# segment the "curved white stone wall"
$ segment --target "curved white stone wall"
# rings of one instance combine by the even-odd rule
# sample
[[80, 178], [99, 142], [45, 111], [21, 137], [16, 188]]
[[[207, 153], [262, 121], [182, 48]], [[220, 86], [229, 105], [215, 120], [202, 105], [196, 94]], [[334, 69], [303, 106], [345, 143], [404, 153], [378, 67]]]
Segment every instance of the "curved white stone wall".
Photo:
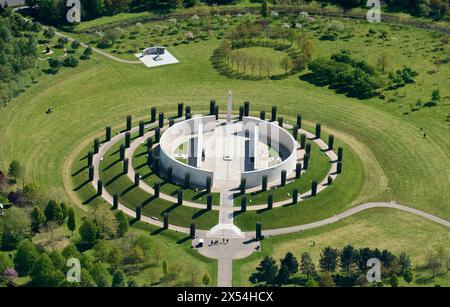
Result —
[[[255, 141], [255, 135], [257, 139], [255, 144], [267, 144], [267, 140], [271, 141], [269, 145], [282, 155], [283, 159], [280, 163], [272, 167], [241, 172], [241, 176], [246, 179], [246, 187], [251, 188], [261, 185], [263, 175], [268, 175], [268, 183], [280, 180], [282, 171], [286, 169], [287, 175], [295, 171], [297, 160], [297, 142], [287, 130], [279, 127], [277, 123], [265, 121], [258, 118], [250, 117], [244, 117], [242, 122], [244, 130], [248, 130], [250, 138]], [[205, 116], [203, 117], [196, 117], [176, 124], [165, 131], [161, 137], [160, 142], [160, 159], [161, 167], [165, 170], [172, 167], [174, 177], [180, 182], [184, 182], [185, 174], [190, 172], [190, 183], [195, 186], [201, 187], [205, 187], [207, 177], [214, 178], [214, 172], [210, 170], [199, 168], [180, 162], [175, 158], [174, 153], [178, 147], [189, 139], [198, 135], [200, 128], [203, 135], [216, 129], [217, 123], [215, 116]], [[258, 159], [254, 146], [259, 146], [252, 143], [252, 150], [255, 154], [254, 158]], [[202, 147], [196, 145], [193, 147]], [[199, 155], [198, 151], [195, 156]], [[257, 131], [255, 134], [255, 127]]]
[[203, 125], [203, 134], [212, 131], [217, 125], [215, 116], [206, 116], [202, 117], [196, 117], [176, 124], [166, 130], [162, 135], [160, 141], [160, 163], [162, 168], [166, 170], [170, 167], [172, 167], [174, 178], [178, 179], [179, 181], [184, 182], [185, 174], [190, 172], [190, 184], [201, 187], [205, 187], [207, 177], [211, 177], [213, 180], [213, 172], [208, 170], [200, 169], [186, 164], [179, 161], [174, 158], [172, 153], [184, 142], [185, 142], [187, 137], [197, 134], [200, 126]]
[[242, 173], [242, 177], [246, 179], [246, 187], [249, 188], [255, 187], [261, 185], [263, 176], [267, 174], [269, 183], [280, 180], [282, 171], [286, 169], [287, 175], [295, 171], [297, 160], [297, 142], [288, 131], [278, 126], [278, 123], [265, 121], [258, 118], [250, 117], [244, 117], [243, 120], [244, 127], [250, 131], [250, 135], [254, 133], [254, 127], [259, 127], [258, 131], [259, 139], [269, 139], [272, 147], [279, 147], [279, 151], [284, 152], [287, 157], [281, 163], [269, 168], [259, 169]]

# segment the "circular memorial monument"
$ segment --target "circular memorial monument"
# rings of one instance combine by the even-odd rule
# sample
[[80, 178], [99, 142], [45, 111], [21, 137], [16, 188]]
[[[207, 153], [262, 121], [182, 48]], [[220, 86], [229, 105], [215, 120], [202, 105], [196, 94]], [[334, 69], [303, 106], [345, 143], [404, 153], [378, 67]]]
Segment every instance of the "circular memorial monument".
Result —
[[[204, 188], [211, 182], [212, 190], [220, 191], [233, 189], [245, 181], [245, 188], [251, 188], [261, 185], [263, 176], [267, 176], [269, 183], [280, 180], [281, 174], [284, 170], [288, 174], [295, 171], [297, 159], [297, 143], [290, 133], [275, 122], [270, 122], [257, 118], [246, 116], [233, 120], [229, 113], [226, 118], [218, 118], [214, 115], [197, 117], [182, 121], [167, 129], [162, 136], [160, 142], [160, 164], [162, 172], [171, 172], [175, 181], [193, 187]], [[190, 182], [184, 182], [188, 177]]]

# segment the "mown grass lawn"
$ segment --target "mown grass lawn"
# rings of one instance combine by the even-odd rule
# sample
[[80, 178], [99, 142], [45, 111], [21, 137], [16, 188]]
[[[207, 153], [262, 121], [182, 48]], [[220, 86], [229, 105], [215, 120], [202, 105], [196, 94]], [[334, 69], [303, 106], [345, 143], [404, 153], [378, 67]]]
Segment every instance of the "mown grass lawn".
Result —
[[[401, 252], [405, 252], [410, 256], [415, 276], [412, 286], [433, 286], [437, 284], [444, 286], [450, 286], [448, 274], [442, 274], [446, 269], [441, 269], [441, 274], [433, 279], [430, 271], [424, 269], [425, 262], [425, 252], [431, 249], [434, 253], [440, 247], [444, 247], [449, 253], [450, 249], [450, 231], [443, 226], [408, 213], [400, 212], [393, 209], [383, 209], [375, 208], [358, 214], [331, 225], [299, 233], [265, 238], [262, 242], [262, 249], [260, 253], [256, 253], [245, 259], [233, 261], [233, 286], [252, 286], [248, 279], [252, 273], [256, 272], [256, 268], [265, 255], [273, 256], [278, 262], [287, 252], [292, 252], [300, 260], [301, 253], [308, 252], [314, 261], [317, 269], [321, 250], [325, 247], [329, 246], [340, 249], [349, 244], [357, 248], [369, 247], [389, 250], [398, 256]], [[401, 277], [402, 285], [407, 285]]]
[[[100, 164], [100, 177], [103, 181], [105, 189], [112, 195], [115, 193], [119, 193], [119, 201], [130, 209], [135, 210], [137, 206], [142, 205], [142, 213], [147, 216], [162, 219], [162, 214], [168, 211], [170, 223], [184, 227], [188, 227], [192, 221], [196, 222], [198, 227], [202, 229], [209, 229], [217, 223], [218, 219], [217, 211], [209, 211], [196, 209], [178, 205], [161, 199], [156, 199], [150, 194], [136, 187], [132, 181], [123, 172], [123, 164], [119, 159], [119, 149], [121, 142], [118, 142], [105, 154], [104, 159]], [[84, 205], [92, 207], [95, 204], [104, 202], [103, 198], [97, 197], [94, 189], [91, 184], [87, 182], [86, 155], [89, 148], [84, 150], [77, 160], [73, 168], [73, 184], [77, 193], [82, 200]]]
[[[338, 176], [331, 186], [329, 186], [314, 197], [294, 204], [267, 210], [248, 211], [242, 214], [239, 211], [235, 216], [235, 224], [242, 229], [254, 231], [256, 222], [262, 223], [263, 229], [281, 228], [308, 223], [330, 217], [354, 205], [355, 200], [363, 187], [364, 179], [363, 163], [361, 161], [349, 147], [340, 143], [344, 149], [345, 155], [343, 166], [343, 173]], [[285, 199], [287, 195], [275, 191], [273, 200], [277, 201]], [[309, 190], [310, 182], [305, 183], [301, 178], [299, 186]], [[296, 186], [296, 183], [291, 184]]]
[[[207, 203], [207, 195], [202, 191], [196, 191], [192, 189], [186, 188], [167, 181], [154, 172], [148, 165], [147, 160], [147, 147], [145, 143], [137, 148], [133, 156], [133, 160], [132, 164], [136, 171], [142, 176], [142, 180], [149, 185], [153, 187], [155, 183], [161, 183], [161, 192], [174, 197], [177, 197], [177, 191], [181, 189], [184, 191], [184, 199], [194, 202], [205, 204]], [[213, 197], [213, 205], [219, 205], [220, 198], [218, 193], [210, 193]]]
[[[449, 48], [441, 45], [437, 33], [407, 27], [351, 21], [346, 24], [352, 27], [354, 36], [346, 40], [320, 41], [313, 33], [317, 56], [327, 56], [343, 48], [351, 49], [354, 56], [376, 65], [377, 56], [383, 52], [389, 54], [391, 70], [407, 65], [419, 72], [416, 83], [388, 92], [385, 101], [377, 98], [362, 100], [348, 97], [325, 87], [319, 87], [302, 80], [298, 74], [282, 80], [236, 80], [223, 76], [212, 67], [210, 57], [221, 41], [215, 39], [170, 47], [170, 51], [180, 60], [180, 64], [150, 69], [140, 65], [127, 65], [96, 55], [75, 69], [65, 69], [54, 76], [44, 76], [0, 111], [0, 168], [5, 171], [12, 159], [18, 159], [25, 167], [27, 181], [34, 181], [48, 196], [87, 209], [82, 203], [94, 194], [90, 185], [85, 185], [76, 194], [72, 189], [84, 182], [85, 170], [72, 178], [71, 174], [79, 170], [86, 163], [80, 160], [95, 137], [103, 134], [104, 127], [110, 125], [122, 130], [125, 116], [131, 114], [135, 118], [147, 118], [153, 105], [160, 111], [173, 112], [180, 101], [192, 106], [194, 113], [206, 112], [210, 99], [216, 99], [221, 110], [225, 110], [227, 94], [231, 88], [236, 102], [233, 110], [237, 115], [239, 103], [250, 101], [253, 116], [263, 109], [269, 112], [272, 105], [279, 105], [278, 111], [292, 121], [299, 111], [310, 123], [321, 122], [325, 131], [333, 134], [346, 146], [345, 171], [332, 187], [321, 193], [314, 199], [294, 207], [281, 208], [260, 214], [248, 213], [236, 217], [236, 223], [244, 229], [253, 229], [255, 221], [262, 220], [264, 227], [285, 225], [328, 216], [333, 211], [372, 200], [388, 201], [393, 200], [449, 220], [450, 180], [450, 137], [448, 117], [450, 113], [450, 68], [448, 63], [441, 66], [438, 72], [433, 63], [436, 56], [444, 57]], [[393, 244], [402, 240], [396, 234], [406, 225], [420, 225], [421, 221], [409, 216], [391, 225], [392, 231], [385, 236]], [[413, 113], [410, 106], [418, 100], [429, 101], [431, 92], [438, 87], [441, 92], [441, 100], [437, 107], [425, 108]], [[372, 27], [378, 34], [383, 30], [388, 31], [388, 40], [365, 36]], [[133, 207], [149, 197], [135, 195], [131, 203]], [[130, 187], [130, 182], [116, 180], [118, 190]], [[178, 217], [185, 223], [193, 217], [191, 212]], [[165, 207], [157, 205], [149, 207], [158, 215]], [[345, 236], [345, 243], [357, 242], [356, 236]], [[411, 250], [420, 248], [419, 239], [411, 242]], [[361, 224], [370, 227], [367, 215], [363, 215]], [[51, 114], [44, 113], [50, 106], [55, 111]], [[443, 229], [436, 229], [433, 233], [441, 236]], [[96, 198], [88, 206], [103, 202]], [[352, 181], [360, 183], [355, 188]], [[339, 180], [347, 182], [339, 186]]]
[[[207, 272], [212, 277], [209, 286], [217, 286], [217, 260], [205, 257], [201, 255], [191, 247], [191, 241], [186, 239], [186, 235], [170, 231], [164, 231], [157, 234], [148, 236], [149, 233], [153, 233], [158, 228], [138, 221], [127, 235], [127, 237], [109, 242], [113, 246], [122, 246], [127, 244], [126, 240], [130, 240], [139, 236], [145, 236], [149, 242], [150, 246], [148, 253], [150, 256], [148, 260], [149, 264], [144, 268], [137, 270], [130, 275], [140, 286], [174, 286], [183, 282], [191, 282], [193, 278], [200, 286], [203, 275]], [[180, 274], [175, 280], [167, 282], [159, 282], [163, 276], [162, 263], [165, 259], [168, 263], [169, 271], [173, 271], [176, 267]]]
[[[286, 186], [282, 187], [278, 186], [273, 187], [266, 192], [262, 192], [261, 190], [254, 192], [246, 193], [247, 201], [249, 206], [263, 204], [267, 204], [268, 195], [272, 193], [274, 202], [283, 201], [292, 198], [292, 191], [297, 188], [300, 194], [305, 193], [311, 189], [311, 181], [316, 180], [319, 184], [326, 176], [331, 168], [330, 161], [324, 152], [322, 152], [318, 146], [312, 141], [309, 140], [306, 142], [311, 144], [311, 157], [308, 168], [301, 176], [298, 180], [291, 180], [287, 182]], [[236, 194], [236, 197], [234, 203], [235, 206], [240, 206], [241, 200], [241, 195]], [[309, 126], [308, 131], [313, 131]], [[322, 138], [327, 137], [325, 134]], [[337, 146], [334, 150], [337, 151]]]
[[[345, 172], [337, 178], [333, 184], [316, 197], [298, 204], [272, 210], [250, 211], [243, 214], [237, 213], [236, 224], [244, 230], [253, 230], [256, 222], [261, 222], [265, 229], [284, 227], [301, 224], [328, 217], [338, 213], [348, 207], [362, 186], [363, 178], [362, 164], [348, 148], [349, 153], [345, 152]], [[133, 210], [140, 204], [143, 208], [143, 214], [149, 217], [161, 218], [164, 212], [168, 212], [170, 216], [170, 223], [184, 227], [188, 227], [191, 221], [195, 221], [199, 229], [209, 229], [218, 223], [218, 211], [207, 211], [178, 205], [162, 199], [156, 199], [150, 194], [135, 186], [128, 176], [123, 173], [123, 165], [119, 157], [119, 148], [123, 142], [119, 141], [108, 150], [100, 164], [100, 174], [106, 190], [112, 195], [118, 192], [120, 202]], [[311, 168], [305, 173], [301, 179], [291, 183], [282, 188], [250, 196], [253, 205], [266, 203], [268, 193], [273, 193], [275, 201], [280, 201], [290, 198], [287, 193], [292, 191], [293, 187], [299, 188], [300, 192], [305, 192], [310, 189], [310, 179], [317, 179], [320, 183], [330, 168], [330, 161], [316, 146], [312, 146]], [[145, 161], [147, 156], [140, 153], [146, 152], [145, 143], [136, 151], [132, 165], [148, 184], [152, 186], [156, 182], [160, 182], [164, 193], [176, 197], [176, 193], [181, 187], [165, 182], [149, 169]], [[83, 199], [83, 205], [104, 201], [99, 197], [95, 197], [91, 184], [87, 182], [86, 156], [87, 148], [73, 168], [74, 185], [76, 192], [82, 195], [86, 194]], [[203, 193], [185, 189], [185, 199], [202, 200], [197, 197]], [[131, 135], [131, 142], [136, 140], [137, 132]], [[240, 204], [240, 196], [235, 200], [235, 204]], [[215, 203], [218, 204], [217, 194], [215, 194]], [[338, 141], [336, 146], [343, 146], [348, 149]], [[330, 199], [329, 195], [336, 195]], [[144, 172], [143, 167], [149, 170]], [[328, 137], [325, 133], [323, 137]]]

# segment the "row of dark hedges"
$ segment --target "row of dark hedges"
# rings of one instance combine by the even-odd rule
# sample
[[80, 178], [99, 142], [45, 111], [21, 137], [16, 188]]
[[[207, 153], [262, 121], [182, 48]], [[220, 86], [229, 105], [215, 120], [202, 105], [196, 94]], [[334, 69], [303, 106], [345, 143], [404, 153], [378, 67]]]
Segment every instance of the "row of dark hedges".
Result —
[[[135, 24], [139, 22], [144, 23], [163, 20], [170, 18], [185, 19], [197, 14], [199, 16], [209, 16], [217, 14], [223, 15], [228, 14], [233, 15], [249, 13], [254, 14], [260, 14], [260, 7], [207, 7], [209, 8], [192, 10], [184, 13], [179, 13], [165, 14], [153, 17], [138, 17], [124, 21], [120, 21], [102, 26], [94, 27], [82, 32], [93, 33], [115, 27], [123, 27]], [[361, 20], [366, 20], [366, 13], [359, 10], [345, 11], [338, 8], [328, 8], [314, 7], [306, 5], [298, 5], [294, 6], [284, 5], [274, 5], [270, 8], [284, 15], [297, 15], [301, 12], [305, 11], [312, 16], [316, 15], [318, 16], [342, 18], [349, 18]], [[450, 34], [450, 26], [439, 25], [431, 21], [420, 20], [412, 18], [406, 18], [393, 15], [386, 13], [382, 13], [381, 18], [382, 22], [393, 24], [407, 25], [419, 28], [438, 31]]]

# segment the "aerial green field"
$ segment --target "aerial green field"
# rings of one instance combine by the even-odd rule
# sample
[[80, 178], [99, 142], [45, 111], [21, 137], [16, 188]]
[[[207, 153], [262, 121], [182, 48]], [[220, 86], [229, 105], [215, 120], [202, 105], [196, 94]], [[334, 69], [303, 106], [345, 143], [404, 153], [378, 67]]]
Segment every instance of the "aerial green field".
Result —
[[[138, 147], [134, 154], [133, 159], [133, 165], [138, 173], [142, 176], [143, 181], [152, 187], [156, 183], [161, 183], [161, 191], [164, 193], [175, 197], [178, 190], [183, 189], [184, 193], [184, 199], [191, 201], [200, 203], [205, 204], [207, 203], [207, 197], [203, 191], [196, 191], [193, 189], [186, 188], [166, 181], [162, 178], [149, 167], [147, 161], [147, 147], [145, 143]], [[213, 204], [218, 205], [219, 203], [219, 193], [212, 193], [213, 199]]]
[[[411, 285], [416, 286], [433, 286], [437, 284], [448, 286], [449, 280], [445, 270], [432, 279], [432, 272], [424, 268], [426, 261], [426, 253], [430, 251], [434, 252], [439, 248], [449, 249], [449, 237], [450, 233], [446, 228], [412, 215], [388, 209], [372, 209], [349, 218], [338, 223], [321, 228], [300, 233], [265, 238], [262, 251], [244, 259], [235, 261], [233, 267], [233, 286], [252, 286], [253, 284], [248, 280], [251, 274], [255, 272], [259, 262], [267, 255], [274, 257], [277, 261], [290, 251], [299, 259], [302, 252], [309, 252], [317, 267], [321, 250], [325, 247], [341, 248], [350, 243], [356, 248], [363, 248], [368, 247], [372, 248], [387, 249], [397, 254], [405, 252], [410, 256], [415, 275], [415, 280]], [[403, 281], [402, 286], [407, 284]]]
[[[191, 222], [195, 221], [200, 229], [209, 229], [216, 224], [218, 218], [217, 211], [206, 211], [185, 207], [181, 207], [167, 201], [160, 199], [155, 199], [149, 194], [134, 186], [134, 184], [123, 172], [122, 163], [118, 163], [119, 157], [119, 149], [121, 142], [116, 144], [106, 153], [105, 158], [100, 165], [100, 178], [103, 180], [105, 188], [111, 195], [118, 193], [120, 202], [134, 211], [137, 205], [142, 205], [142, 213], [149, 217], [154, 217], [161, 219], [163, 213], [168, 212], [170, 215], [170, 223], [184, 227], [188, 227]], [[88, 183], [88, 177], [86, 167], [86, 156], [88, 149], [77, 159], [77, 163], [74, 164], [72, 175], [74, 190], [82, 199], [82, 204], [91, 207], [97, 203], [105, 203], [102, 198], [98, 196], [91, 183]]]
[[[30, 179], [47, 187], [50, 194], [65, 195], [61, 184], [63, 180], [61, 172], [65, 158], [84, 141], [91, 141], [96, 134], [100, 134], [106, 125], [119, 125], [128, 113], [138, 117], [149, 116], [149, 107], [154, 106], [163, 111], [171, 111], [169, 106], [181, 101], [192, 106], [195, 113], [205, 111], [207, 101], [214, 97], [223, 109], [226, 92], [231, 88], [238, 101], [249, 100], [252, 104], [252, 110], [269, 109], [272, 104], [279, 104], [280, 113], [295, 114], [300, 111], [307, 120], [321, 122], [326, 130], [335, 131], [341, 140], [349, 144], [363, 162], [366, 172], [365, 179], [367, 188], [360, 191], [359, 202], [373, 198], [398, 201], [446, 217], [450, 215], [445, 205], [449, 192], [446, 188], [449, 179], [445, 167], [448, 163], [448, 124], [445, 120], [448, 113], [447, 91], [448, 77], [448, 67], [444, 65], [439, 72], [429, 75], [430, 64], [425, 63], [431, 46], [440, 44], [425, 31], [406, 28], [395, 34], [397, 43], [380, 43], [375, 38], [369, 48], [357, 40], [346, 42], [316, 41], [319, 52], [330, 52], [345, 47], [351, 47], [354, 53], [371, 61], [375, 61], [369, 54], [376, 54], [380, 44], [386, 44], [393, 54], [398, 51], [393, 66], [398, 67], [408, 63], [420, 72], [417, 82], [393, 93], [397, 100], [388, 103], [376, 98], [362, 101], [335, 94], [333, 90], [323, 87], [317, 87], [293, 76], [281, 81], [248, 81], [228, 79], [217, 73], [203, 54], [210, 54], [218, 42], [211, 41], [174, 47], [170, 49], [180, 60], [180, 64], [150, 70], [140, 65], [126, 65], [97, 56], [77, 69], [63, 72], [57, 76], [47, 76], [2, 111], [2, 151], [2, 163], [4, 168], [13, 156], [24, 162]], [[409, 105], [419, 98], [426, 101], [431, 93], [426, 88], [440, 87], [443, 102], [438, 106], [404, 114]], [[361, 34], [371, 27], [388, 27], [360, 24]], [[420, 52], [412, 53], [409, 48], [420, 43]], [[55, 111], [50, 115], [45, 114], [45, 110], [52, 105]], [[424, 38], [411, 43], [407, 38], [412, 36]], [[427, 131], [427, 138], [423, 139], [420, 127]]]
[[[195, 40], [174, 44], [179, 38], [186, 40], [186, 32], [183, 27], [177, 35], [169, 34], [166, 21], [148, 23], [143, 26], [153, 31], [149, 37], [140, 29], [138, 43], [129, 38], [137, 26], [123, 27], [126, 36], [104, 51], [122, 59], [136, 60], [130, 49], [139, 49], [159, 35], [159, 43], [166, 46], [181, 63], [150, 69], [142, 65], [126, 64], [94, 53], [89, 61], [80, 61], [78, 68], [61, 70], [57, 75], [44, 75], [0, 111], [0, 170], [7, 170], [9, 163], [16, 158], [24, 166], [26, 181], [37, 183], [48, 197], [58, 199], [78, 208], [80, 215], [88, 215], [92, 207], [106, 202], [96, 197], [92, 186], [86, 183], [85, 157], [95, 137], [103, 138], [105, 126], [112, 126], [114, 132], [123, 129], [126, 115], [132, 115], [134, 119], [149, 119], [151, 106], [173, 116], [178, 101], [191, 106], [194, 114], [207, 113], [210, 99], [216, 100], [222, 113], [226, 108], [227, 93], [231, 90], [235, 99], [234, 114], [244, 101], [251, 101], [251, 115], [258, 116], [261, 109], [269, 113], [272, 105], [277, 105], [279, 114], [292, 123], [300, 112], [309, 128], [318, 122], [322, 124], [324, 141], [330, 133], [336, 135], [336, 145], [345, 149], [344, 172], [332, 185], [316, 197], [292, 206], [261, 211], [249, 211], [235, 216], [235, 224], [245, 231], [254, 230], [255, 222], [261, 222], [264, 229], [293, 226], [327, 218], [356, 205], [372, 201], [394, 201], [450, 220], [450, 73], [448, 62], [436, 66], [436, 59], [449, 59], [450, 47], [443, 39], [444, 34], [400, 25], [376, 24], [344, 19], [340, 20], [345, 30], [342, 39], [330, 40], [320, 39], [331, 19], [316, 17], [304, 29], [315, 45], [313, 58], [332, 55], [342, 49], [350, 49], [354, 57], [376, 66], [380, 54], [387, 54], [388, 60], [387, 71], [394, 71], [406, 65], [419, 73], [414, 83], [383, 92], [384, 98], [356, 99], [325, 86], [317, 86], [308, 80], [308, 70], [279, 80], [245, 80], [225, 76], [213, 65], [211, 57], [222, 41], [225, 30], [239, 23], [238, 18], [232, 18], [229, 26], [215, 30], [208, 37], [205, 30], [199, 30]], [[247, 281], [263, 254], [275, 252], [276, 258], [289, 249], [299, 254], [314, 239], [320, 247], [327, 245], [341, 246], [350, 243], [356, 246], [367, 245], [408, 252], [416, 263], [422, 263], [421, 253], [440, 245], [447, 246], [449, 230], [418, 217], [385, 209], [377, 209], [361, 213], [338, 224], [299, 234], [267, 239], [263, 243], [263, 251], [239, 262], [234, 268], [234, 285], [249, 285]], [[130, 189], [132, 182], [124, 176], [119, 176], [121, 163], [115, 164], [118, 144], [101, 164], [105, 167], [101, 175], [105, 182], [117, 176], [105, 188], [111, 192], [122, 192], [121, 201], [132, 209], [152, 197], [136, 189]], [[204, 213], [192, 208], [176, 208], [168, 202], [157, 199], [143, 208], [146, 216], [160, 216], [163, 211], [171, 210], [171, 222], [186, 227], [195, 219], [199, 228], [208, 229], [217, 223], [217, 211]], [[165, 243], [172, 251], [198, 259], [185, 245]], [[436, 107], [422, 107], [438, 88], [441, 98]], [[69, 34], [90, 43], [98, 39], [93, 33]], [[317, 159], [317, 176], [322, 179], [327, 170], [327, 163]], [[265, 203], [266, 194], [257, 194], [251, 197], [253, 204]], [[299, 182], [299, 189], [305, 192], [311, 179], [306, 172], [306, 180]], [[142, 284], [150, 282], [148, 275], [143, 272], [137, 277]], [[208, 271], [215, 274], [211, 268], [216, 264], [207, 261]], [[446, 279], [437, 277], [440, 284], [449, 285]], [[286, 191], [282, 189], [278, 195], [282, 200]], [[316, 257], [319, 246], [310, 252]], [[429, 273], [423, 272], [425, 285]], [[181, 235], [168, 232], [179, 240]], [[50, 108], [54, 109], [50, 115], [45, 112]], [[201, 24], [211, 22], [202, 18]], [[418, 99], [422, 106], [417, 108]]]

